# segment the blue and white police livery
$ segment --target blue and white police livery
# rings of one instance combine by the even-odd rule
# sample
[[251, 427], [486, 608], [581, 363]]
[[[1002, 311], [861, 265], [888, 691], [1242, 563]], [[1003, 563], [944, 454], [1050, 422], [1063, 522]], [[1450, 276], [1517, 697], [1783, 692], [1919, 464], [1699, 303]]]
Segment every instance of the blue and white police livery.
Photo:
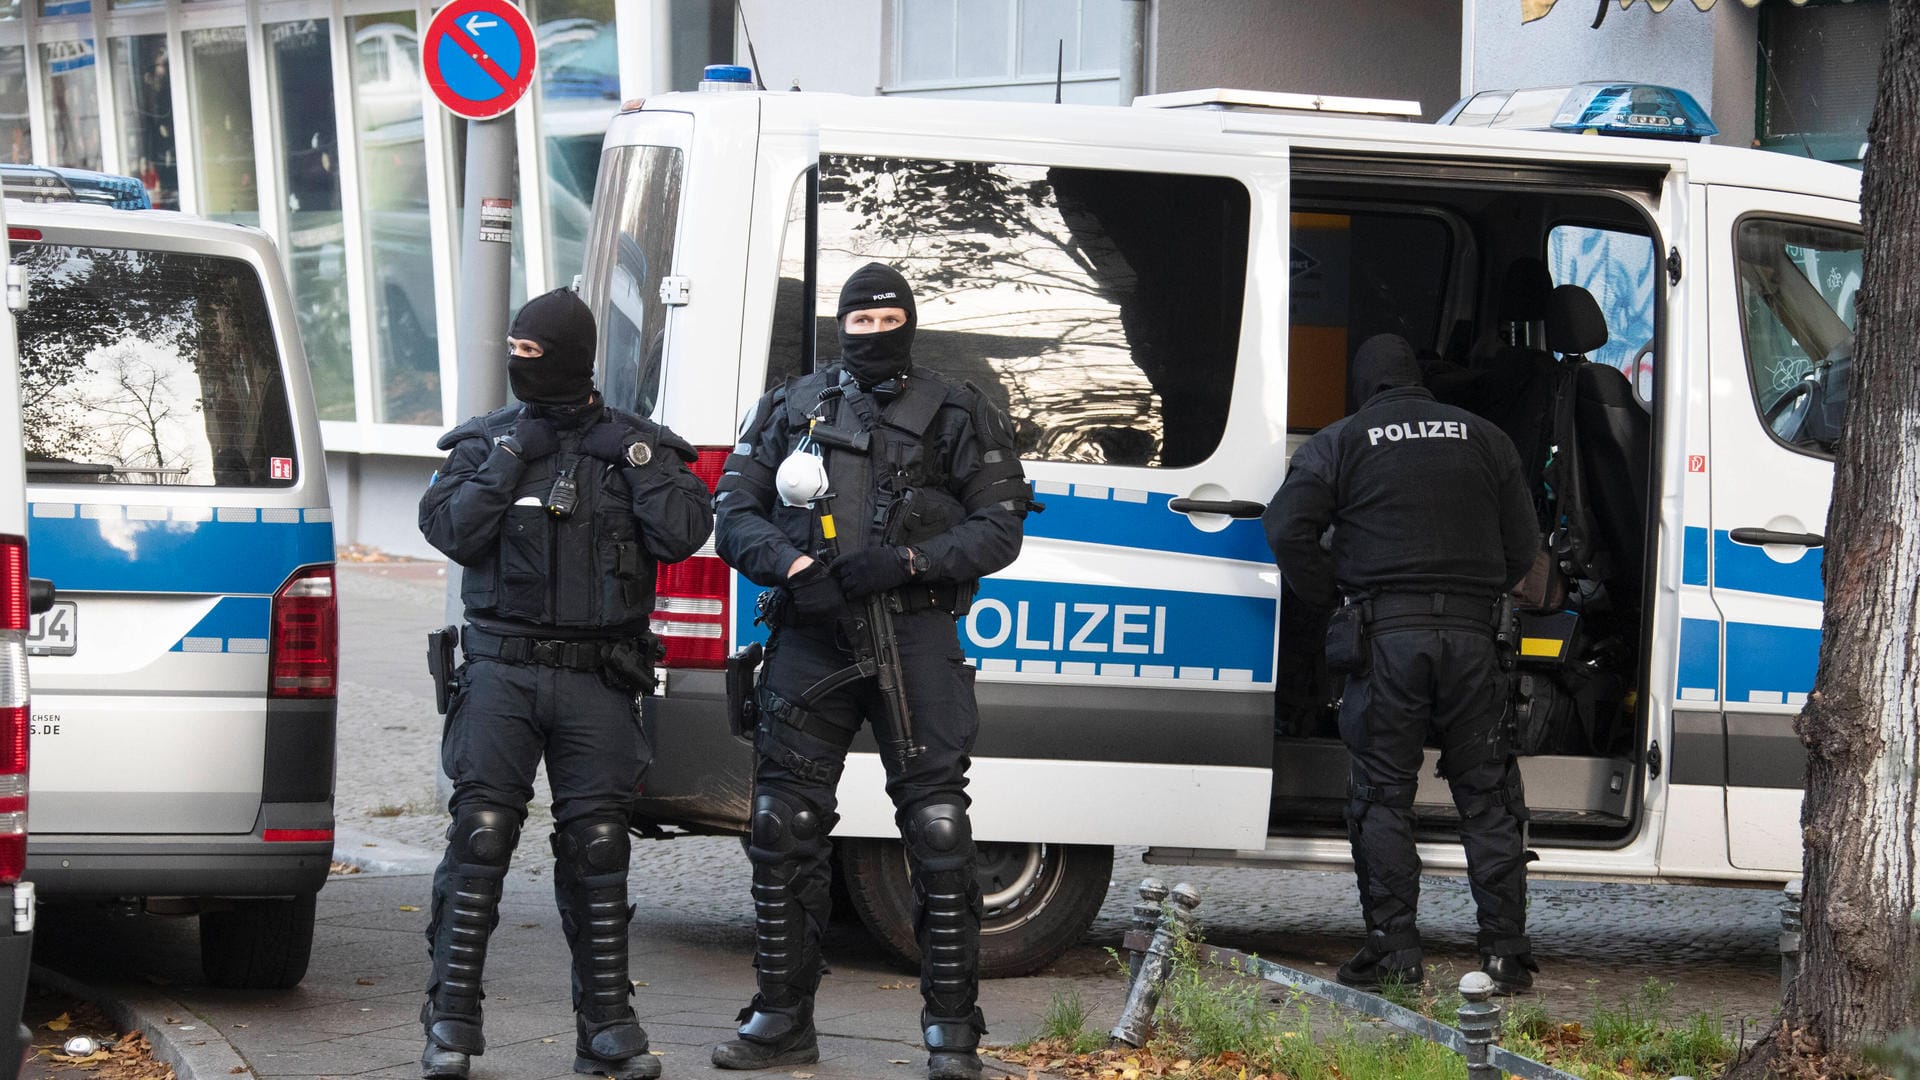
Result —
[[[1705, 127], [1667, 123], [1669, 140], [1595, 138], [1481, 126], [1402, 123], [1407, 104], [1212, 90], [1121, 109], [737, 92], [652, 97], [609, 128], [595, 213], [617, 242], [590, 253], [583, 290], [604, 322], [608, 393], [692, 436], [711, 479], [733, 444], [737, 418], [768, 388], [824, 358], [816, 344], [827, 284], [868, 260], [889, 261], [924, 287], [915, 362], [973, 384], [1007, 410], [1036, 502], [1019, 560], [983, 583], [958, 626], [982, 713], [969, 790], [989, 912], [982, 936], [989, 974], [1031, 970], [1076, 938], [1105, 895], [1113, 845], [1147, 845], [1151, 861], [1328, 867], [1350, 860], [1342, 819], [1348, 764], [1328, 719], [1340, 689], [1323, 671], [1315, 615], [1280, 582], [1255, 521], [1301, 440], [1351, 411], [1344, 387], [1352, 349], [1373, 333], [1397, 332], [1416, 347], [1435, 393], [1496, 422], [1523, 452], [1548, 550], [1518, 646], [1516, 723], [1538, 875], [1773, 884], [1798, 873], [1802, 754], [1789, 725], [1811, 684], [1818, 644], [1821, 533], [1831, 475], [1831, 402], [1843, 394], [1859, 268], [1858, 175], [1844, 168], [1689, 141]], [[658, 754], [637, 814], [654, 823], [738, 830], [746, 813], [747, 750], [726, 735], [720, 661], [756, 636], [755, 590], [706, 553], [662, 574], [656, 623], [669, 644], [666, 687], [647, 710]], [[876, 755], [853, 753], [836, 835], [855, 906], [889, 949], [911, 951], [910, 913]], [[1458, 815], [1429, 762], [1414, 806], [1424, 825], [1444, 835]], [[1617, 99], [1695, 114], [1668, 90], [1643, 88]], [[1647, 129], [1633, 114], [1585, 109], [1585, 127]], [[1428, 868], [1463, 870], [1457, 844], [1422, 845]]]
[[280, 259], [263, 233], [165, 212], [11, 204], [14, 263], [28, 273], [30, 304], [17, 318], [26, 409], [28, 527], [34, 577], [51, 583], [56, 603], [35, 618], [28, 644], [33, 674], [33, 825], [26, 874], [45, 896], [140, 897], [177, 911], [200, 909], [207, 978], [222, 985], [293, 985], [305, 971], [316, 894], [327, 874], [332, 847], [337, 661], [332, 522], [312, 391]]

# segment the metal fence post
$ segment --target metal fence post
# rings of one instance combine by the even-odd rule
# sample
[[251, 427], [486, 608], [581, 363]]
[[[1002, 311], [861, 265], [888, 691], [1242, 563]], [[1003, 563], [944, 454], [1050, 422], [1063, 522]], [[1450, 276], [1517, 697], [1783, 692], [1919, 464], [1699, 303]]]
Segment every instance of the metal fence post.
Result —
[[1137, 975], [1133, 980], [1119, 1021], [1109, 1034], [1111, 1038], [1127, 1045], [1138, 1048], [1147, 1042], [1153, 1030], [1153, 1018], [1163, 986], [1173, 969], [1173, 953], [1176, 943], [1190, 936], [1194, 918], [1193, 912], [1201, 900], [1198, 890], [1186, 883], [1179, 883], [1170, 890], [1170, 903], [1163, 905], [1155, 932]]
[[[1130, 929], [1151, 939], [1161, 915], [1161, 908], [1169, 893], [1166, 884], [1154, 876], [1143, 879], [1138, 887], [1139, 900], [1133, 905]], [[1145, 952], [1137, 950], [1129, 952], [1128, 964], [1130, 980], [1138, 977]]]
[[1491, 1000], [1495, 988], [1491, 978], [1483, 971], [1472, 971], [1461, 977], [1458, 990], [1466, 1002], [1458, 1011], [1458, 1026], [1466, 1044], [1465, 1061], [1468, 1080], [1502, 1080], [1503, 1072], [1491, 1062], [1491, 1051], [1499, 1042], [1502, 1023], [1502, 1008]]
[[1781, 958], [1781, 991], [1783, 998], [1798, 972], [1801, 946], [1803, 889], [1803, 880], [1797, 877], [1784, 887], [1780, 905], [1781, 931], [1779, 935], [1779, 950]]

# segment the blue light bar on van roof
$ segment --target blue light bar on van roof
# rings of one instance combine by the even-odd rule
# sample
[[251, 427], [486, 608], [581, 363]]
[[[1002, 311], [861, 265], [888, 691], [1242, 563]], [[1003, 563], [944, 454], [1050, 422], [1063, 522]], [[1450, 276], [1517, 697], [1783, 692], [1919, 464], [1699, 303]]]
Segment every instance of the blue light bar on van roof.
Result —
[[711, 82], [751, 83], [753, 80], [751, 68], [745, 66], [727, 65], [709, 65], [704, 68], [703, 80]]
[[1718, 133], [1717, 127], [1689, 93], [1675, 88], [1644, 84], [1594, 82], [1565, 87], [1550, 87], [1511, 91], [1483, 91], [1459, 102], [1436, 122], [1450, 125], [1701, 141]]
[[73, 202], [131, 210], [152, 209], [151, 199], [143, 183], [132, 177], [61, 167], [47, 167], [23, 164], [0, 164], [0, 189], [6, 198], [29, 202]]

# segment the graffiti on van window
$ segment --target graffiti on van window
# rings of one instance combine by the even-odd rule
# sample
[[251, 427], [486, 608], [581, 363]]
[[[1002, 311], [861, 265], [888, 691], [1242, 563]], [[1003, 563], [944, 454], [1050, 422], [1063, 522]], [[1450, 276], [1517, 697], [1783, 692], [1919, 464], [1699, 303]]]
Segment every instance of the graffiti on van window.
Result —
[[17, 249], [31, 279], [31, 307], [17, 319], [27, 474], [35, 480], [54, 482], [265, 486], [274, 480], [272, 458], [292, 461], [292, 436], [278, 354], [256, 276], [250, 267], [227, 260], [132, 250], [32, 245]]
[[1646, 236], [1595, 227], [1564, 225], [1553, 228], [1549, 237], [1549, 265], [1555, 285], [1572, 284], [1587, 289], [1600, 306], [1608, 331], [1608, 344], [1590, 353], [1588, 359], [1609, 364], [1628, 376], [1641, 400], [1651, 400], [1656, 349], [1654, 311], [1657, 270], [1652, 242]]
[[827, 318], [820, 355], [833, 356], [832, 316], [839, 284], [855, 268], [874, 259], [897, 266], [915, 285], [919, 314], [915, 362], [979, 386], [1009, 411], [1022, 456], [1034, 459], [1177, 468], [1206, 460], [1224, 431], [1243, 300], [1249, 199], [1242, 185], [1228, 179], [990, 163], [830, 156], [820, 163], [819, 312]]

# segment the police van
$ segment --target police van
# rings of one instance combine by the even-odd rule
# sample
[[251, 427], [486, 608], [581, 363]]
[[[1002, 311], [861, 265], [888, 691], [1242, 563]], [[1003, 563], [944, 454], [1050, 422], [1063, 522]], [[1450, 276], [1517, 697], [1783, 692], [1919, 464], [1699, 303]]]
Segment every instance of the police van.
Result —
[[25, 873], [43, 898], [130, 901], [152, 914], [198, 914], [205, 976], [218, 986], [294, 986], [306, 972], [317, 895], [332, 855], [336, 661], [332, 525], [316, 415], [289, 289], [272, 241], [261, 231], [150, 209], [136, 180], [12, 168], [6, 173], [11, 261], [28, 279], [32, 303], [17, 319], [32, 575], [51, 584], [56, 602], [33, 618], [27, 643], [35, 690], [31, 713], [32, 823]]
[[[1540, 878], [1774, 884], [1799, 874], [1803, 751], [1790, 726], [1812, 683], [1819, 644], [1822, 537], [1861, 266], [1857, 173], [1836, 166], [1698, 142], [1707, 119], [1671, 90], [1602, 85], [1549, 96], [1540, 133], [1507, 126], [1545, 99], [1469, 101], [1440, 125], [1404, 122], [1408, 104], [1211, 91], [1103, 108], [739, 92], [672, 94], [629, 105], [608, 130], [584, 285], [603, 327], [604, 382], [614, 403], [654, 415], [700, 444], [703, 476], [716, 478], [742, 414], [766, 390], [834, 353], [833, 298], [849, 271], [872, 259], [899, 266], [919, 291], [916, 362], [977, 385], [1008, 409], [1037, 501], [1018, 562], [985, 582], [959, 626], [982, 708], [970, 788], [987, 912], [982, 945], [989, 975], [1033, 971], [1078, 939], [1108, 892], [1113, 845], [1145, 845], [1147, 862], [1334, 868], [1351, 859], [1342, 818], [1347, 771], [1321, 652], [1324, 623], [1280, 582], [1257, 519], [1302, 439], [1351, 411], [1346, 366], [1361, 340], [1392, 331], [1418, 348], [1438, 396], [1468, 404], [1509, 433], [1527, 463], [1547, 547], [1517, 642], [1515, 727]], [[753, 588], [709, 552], [661, 571], [656, 626], [670, 646], [665, 687], [646, 710], [657, 752], [636, 817], [639, 828], [737, 832], [746, 822], [751, 761], [723, 718], [722, 658], [756, 636]], [[851, 902], [890, 952], [912, 956], [911, 893], [872, 743], [860, 742], [842, 785], [837, 857]], [[1417, 796], [1422, 860], [1441, 872], [1464, 868], [1445, 783], [1427, 775]]]

